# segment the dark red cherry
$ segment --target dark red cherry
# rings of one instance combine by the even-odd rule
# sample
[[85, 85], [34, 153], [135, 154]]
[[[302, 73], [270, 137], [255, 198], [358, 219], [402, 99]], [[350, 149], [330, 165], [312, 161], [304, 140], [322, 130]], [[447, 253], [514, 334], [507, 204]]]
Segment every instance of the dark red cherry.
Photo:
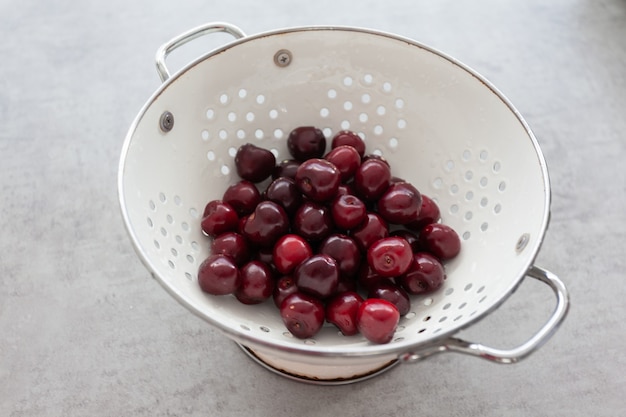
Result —
[[272, 152], [266, 149], [258, 147], [252, 144], [248, 143], [241, 146], [237, 151], [235, 157], [235, 164], [238, 175], [243, 179], [256, 183], [260, 182], [271, 176], [276, 164], [275, 156]]
[[372, 201], [378, 199], [387, 189], [390, 183], [391, 173], [389, 165], [385, 162], [379, 159], [369, 159], [364, 161], [357, 170], [354, 177], [354, 186], [356, 193], [364, 199]]
[[440, 219], [440, 210], [437, 204], [429, 197], [423, 194], [422, 195], [422, 202], [420, 211], [416, 220], [407, 224], [406, 223], [406, 227], [412, 230], [419, 231], [424, 227], [429, 224], [433, 223], [437, 223]]
[[335, 225], [342, 230], [350, 230], [355, 228], [362, 224], [365, 220], [367, 215], [367, 209], [365, 203], [355, 195], [345, 194], [344, 195], [340, 195], [334, 199], [331, 205], [331, 214]]
[[290, 295], [299, 291], [296, 285], [292, 275], [286, 275], [279, 278], [276, 282], [274, 288], [273, 295], [273, 300], [275, 305], [280, 308], [282, 301]]
[[336, 166], [340, 173], [341, 182], [348, 182], [354, 175], [361, 163], [361, 158], [357, 150], [351, 146], [344, 145], [333, 148], [324, 158]]
[[236, 231], [239, 223], [239, 218], [234, 208], [229, 204], [221, 200], [211, 200], [205, 207], [201, 221], [201, 229], [209, 236], [214, 237], [223, 233], [231, 231]]
[[308, 242], [301, 236], [293, 234], [286, 234], [279, 239], [274, 246], [273, 251], [273, 262], [278, 272], [282, 274], [289, 274], [302, 262], [312, 256], [313, 252]]
[[379, 283], [385, 281], [390, 281], [390, 279], [382, 276], [375, 272], [367, 262], [362, 262], [356, 277], [358, 284], [362, 287], [367, 290], [374, 287]]
[[389, 231], [387, 223], [377, 214], [371, 212], [367, 214], [365, 219], [361, 225], [354, 229], [350, 234], [356, 241], [362, 251], [367, 251], [367, 250], [371, 244], [378, 240], [389, 236]]
[[284, 208], [288, 215], [293, 215], [302, 202], [302, 195], [295, 182], [293, 179], [286, 177], [278, 177], [270, 183], [265, 192], [265, 198], [278, 204]]
[[386, 300], [374, 298], [370, 298], [362, 302], [357, 313], [357, 328], [362, 335], [368, 340], [373, 343], [384, 344], [391, 341], [399, 323], [400, 315], [398, 310], [393, 303]]
[[377, 202], [378, 213], [389, 223], [391, 223], [403, 225], [417, 220], [421, 208], [422, 198], [418, 190], [412, 184], [405, 182], [399, 182], [390, 185]]
[[318, 253], [329, 255], [336, 261], [340, 272], [340, 276], [345, 278], [354, 277], [357, 273], [361, 264], [361, 253], [357, 243], [349, 236], [342, 234], [332, 234], [325, 239], [318, 247]]
[[445, 279], [445, 272], [444, 268], [438, 259], [429, 253], [425, 252], [419, 252], [414, 254], [412, 263], [408, 271], [403, 275], [397, 278], [399, 284], [410, 294], [423, 294], [433, 292], [441, 287]]
[[339, 170], [330, 162], [326, 160], [318, 158], [313, 158], [305, 161], [298, 167], [295, 178], [296, 185], [304, 195], [314, 201], [323, 202], [331, 199], [335, 196], [341, 181]]
[[347, 130], [342, 130], [337, 133], [333, 138], [331, 142], [331, 148], [336, 148], [345, 145], [354, 147], [362, 158], [365, 153], [366, 147], [365, 143], [357, 133]]
[[229, 186], [224, 193], [222, 200], [232, 206], [239, 216], [247, 215], [253, 212], [255, 207], [261, 200], [261, 195], [255, 184], [246, 180], [242, 180]]
[[438, 223], [431, 223], [423, 228], [420, 232], [419, 236], [420, 244], [424, 249], [433, 254], [438, 258], [443, 261], [451, 259], [458, 255], [461, 249], [461, 244], [459, 236], [454, 229], [447, 225]]
[[270, 201], [263, 201], [258, 204], [253, 213], [248, 216], [243, 228], [243, 234], [252, 244], [262, 247], [273, 247], [274, 243], [283, 235], [287, 233], [289, 229], [289, 220], [285, 211], [280, 205]]
[[244, 237], [238, 233], [234, 232], [226, 232], [214, 238], [211, 244], [211, 253], [216, 254], [221, 254], [230, 256], [234, 261], [236, 265], [240, 266], [246, 263], [250, 258], [250, 253], [248, 243]]
[[370, 298], [378, 298], [386, 300], [394, 304], [402, 317], [410, 311], [411, 305], [408, 293], [401, 287], [388, 281], [381, 281], [369, 289], [367, 297]]
[[275, 179], [281, 177], [285, 177], [293, 179], [295, 178], [295, 174], [300, 163], [300, 162], [293, 159], [286, 159], [277, 164], [274, 169], [272, 174], [272, 178]]
[[376, 241], [368, 248], [367, 255], [368, 263], [377, 274], [386, 277], [396, 277], [405, 273], [409, 268], [413, 259], [413, 255], [410, 244], [405, 239], [398, 237], [387, 237]]
[[211, 254], [200, 265], [198, 271], [198, 283], [202, 291], [214, 295], [225, 295], [234, 293], [237, 289], [241, 281], [240, 272], [232, 258], [228, 256], [220, 254]]
[[283, 300], [279, 309], [282, 320], [288, 330], [296, 337], [302, 339], [310, 338], [316, 335], [322, 327], [325, 320], [325, 308], [322, 302], [318, 299], [310, 295], [299, 292], [290, 295]]
[[358, 310], [363, 299], [359, 294], [353, 291], [345, 291], [339, 293], [330, 300], [326, 306], [326, 321], [334, 325], [340, 330], [343, 335], [348, 336], [354, 335], [358, 333], [356, 322], [357, 318]]
[[293, 274], [294, 279], [300, 291], [310, 294], [321, 299], [327, 298], [335, 293], [338, 285], [339, 277], [339, 269], [335, 260], [328, 255], [322, 254], [317, 254], [310, 257], [298, 265]]
[[325, 152], [326, 144], [326, 139], [323, 133], [320, 129], [310, 126], [302, 126], [291, 131], [287, 139], [287, 148], [293, 158], [299, 161], [304, 161], [313, 158], [321, 158]]
[[264, 262], [254, 260], [247, 263], [240, 269], [241, 282], [234, 294], [239, 301], [244, 304], [259, 304], [272, 296], [274, 287], [274, 278], [271, 270]]
[[305, 201], [298, 209], [292, 219], [292, 228], [294, 232], [311, 242], [319, 242], [329, 235], [333, 229], [332, 217], [330, 211], [326, 206], [310, 201]]
[[413, 254], [421, 250], [421, 247], [419, 243], [418, 235], [414, 232], [410, 230], [402, 228], [403, 229], [396, 229], [390, 232], [390, 236], [400, 237], [404, 239], [408, 242], [411, 247]]

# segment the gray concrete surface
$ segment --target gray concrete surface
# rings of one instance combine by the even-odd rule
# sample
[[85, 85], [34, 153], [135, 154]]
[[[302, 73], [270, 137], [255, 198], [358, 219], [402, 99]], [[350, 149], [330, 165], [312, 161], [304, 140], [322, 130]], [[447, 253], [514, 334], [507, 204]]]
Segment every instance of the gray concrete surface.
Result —
[[[5, 0], [0, 3], [0, 190], [0, 416], [375, 416], [620, 416], [626, 411], [625, 205], [626, 113], [626, 0], [484, 1], [306, 2], [278, 1], [63, 1]], [[318, 387], [295, 383], [270, 373], [246, 359], [234, 344], [178, 304], [150, 277], [133, 252], [122, 223], [116, 195], [117, 165], [124, 136], [139, 109], [159, 84], [153, 61], [156, 48], [171, 37], [207, 21], [228, 21], [251, 33], [294, 25], [337, 24], [375, 28], [413, 38], [448, 53], [482, 73], [513, 102], [533, 128], [548, 161], [553, 191], [552, 223], [536, 263], [561, 275], [571, 292], [571, 312], [562, 327], [546, 345], [518, 365], [503, 366], [456, 354], [440, 355], [411, 366], [402, 366], [367, 382], [341, 387]], [[463, 332], [462, 336], [499, 346], [512, 346], [531, 334], [548, 317], [554, 301], [544, 286], [526, 281], [514, 296], [494, 314]], [[171, 57], [171, 66], [181, 66], [198, 52], [191, 49]]]

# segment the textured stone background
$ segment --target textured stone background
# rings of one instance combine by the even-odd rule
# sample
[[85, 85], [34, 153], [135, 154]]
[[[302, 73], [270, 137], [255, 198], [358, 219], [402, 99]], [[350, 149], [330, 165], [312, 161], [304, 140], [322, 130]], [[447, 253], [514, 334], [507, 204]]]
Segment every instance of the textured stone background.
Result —
[[[625, 241], [626, 225], [626, 0], [483, 1], [312, 1], [133, 1], [0, 1], [0, 190], [0, 416], [174, 416], [197, 415], [242, 416], [386, 415], [405, 416], [618, 416], [626, 409]], [[413, 38], [450, 54], [485, 75], [515, 104], [534, 130], [549, 164], [553, 192], [552, 223], [536, 263], [559, 274], [571, 292], [571, 312], [559, 331], [544, 347], [517, 365], [503, 366], [461, 355], [443, 354], [412, 366], [402, 366], [367, 382], [341, 387], [317, 387], [291, 382], [268, 372], [246, 359], [234, 344], [176, 303], [149, 275], [131, 249], [119, 212], [116, 190], [117, 165], [124, 135], [142, 105], [160, 84], [153, 64], [155, 48], [175, 35], [203, 23], [218, 20], [232, 22], [251, 34], [292, 25], [337, 24], [375, 28]], [[554, 298], [542, 284], [527, 282], [494, 314], [464, 332], [461, 336], [497, 346], [513, 346], [535, 331], [550, 314]], [[183, 66], [195, 53], [172, 55], [171, 67]], [[229, 38], [214, 36], [218, 44]]]

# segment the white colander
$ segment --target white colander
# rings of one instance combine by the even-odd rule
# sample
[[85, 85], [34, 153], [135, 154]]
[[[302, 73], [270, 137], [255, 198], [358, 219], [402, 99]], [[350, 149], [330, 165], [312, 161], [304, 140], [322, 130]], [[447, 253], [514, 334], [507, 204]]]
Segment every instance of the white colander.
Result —
[[[291, 378], [329, 384], [352, 382], [373, 376], [395, 364], [415, 361], [437, 352], [456, 351], [510, 364], [528, 355], [551, 336], [568, 312], [568, 295], [564, 284], [553, 274], [533, 265], [549, 221], [550, 190], [547, 168], [538, 143], [520, 114], [489, 82], [459, 62], [417, 42], [391, 34], [357, 28], [339, 27], [313, 27], [291, 28], [247, 36], [236, 27], [222, 23], [212, 23], [187, 32], [162, 46], [157, 53], [157, 67], [163, 83], [146, 103], [129, 130], [122, 150], [118, 182], [121, 210], [130, 238], [141, 260], [166, 290], [183, 305], [240, 344], [249, 355], [270, 369]], [[391, 163], [393, 174], [412, 182], [421, 192], [435, 199], [441, 208], [443, 221], [457, 230], [462, 238], [462, 253], [446, 266], [448, 277], [442, 289], [432, 295], [412, 297], [412, 311], [402, 318], [394, 339], [389, 344], [375, 345], [358, 336], [343, 337], [333, 325], [326, 325], [314, 339], [300, 340], [289, 335], [272, 301], [257, 306], [242, 305], [232, 296], [215, 297], [202, 293], [196, 281], [197, 267], [209, 254], [209, 240], [200, 230], [200, 216], [207, 201], [220, 198], [227, 186], [237, 180], [233, 160], [237, 148], [248, 141], [272, 150], [279, 160], [289, 158], [285, 140], [290, 130], [303, 124], [321, 127], [328, 138], [340, 129], [351, 129], [362, 135], [369, 151], [382, 155]], [[556, 294], [556, 308], [546, 324], [525, 343], [512, 349], [496, 349], [454, 338], [454, 334], [489, 314], [511, 294], [527, 275], [546, 283]], [[195, 38], [218, 31], [228, 32], [237, 39], [208, 53], [171, 76], [164, 62], [170, 51]]]

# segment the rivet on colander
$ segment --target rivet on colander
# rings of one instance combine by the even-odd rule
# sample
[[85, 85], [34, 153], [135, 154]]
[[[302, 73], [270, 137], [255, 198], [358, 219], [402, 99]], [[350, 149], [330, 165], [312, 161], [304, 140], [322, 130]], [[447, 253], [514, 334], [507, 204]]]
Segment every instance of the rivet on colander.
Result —
[[174, 117], [172, 113], [168, 111], [166, 111], [161, 115], [159, 125], [160, 123], [160, 129], [164, 132], [168, 132], [172, 130], [174, 123]]
[[521, 252], [527, 245], [531, 236], [527, 233], [524, 233], [518, 240], [515, 248], [517, 252]]
[[290, 51], [283, 49], [275, 53], [274, 57], [274, 61], [276, 65], [280, 67], [284, 67], [288, 66], [291, 62], [292, 58], [292, 55]]

